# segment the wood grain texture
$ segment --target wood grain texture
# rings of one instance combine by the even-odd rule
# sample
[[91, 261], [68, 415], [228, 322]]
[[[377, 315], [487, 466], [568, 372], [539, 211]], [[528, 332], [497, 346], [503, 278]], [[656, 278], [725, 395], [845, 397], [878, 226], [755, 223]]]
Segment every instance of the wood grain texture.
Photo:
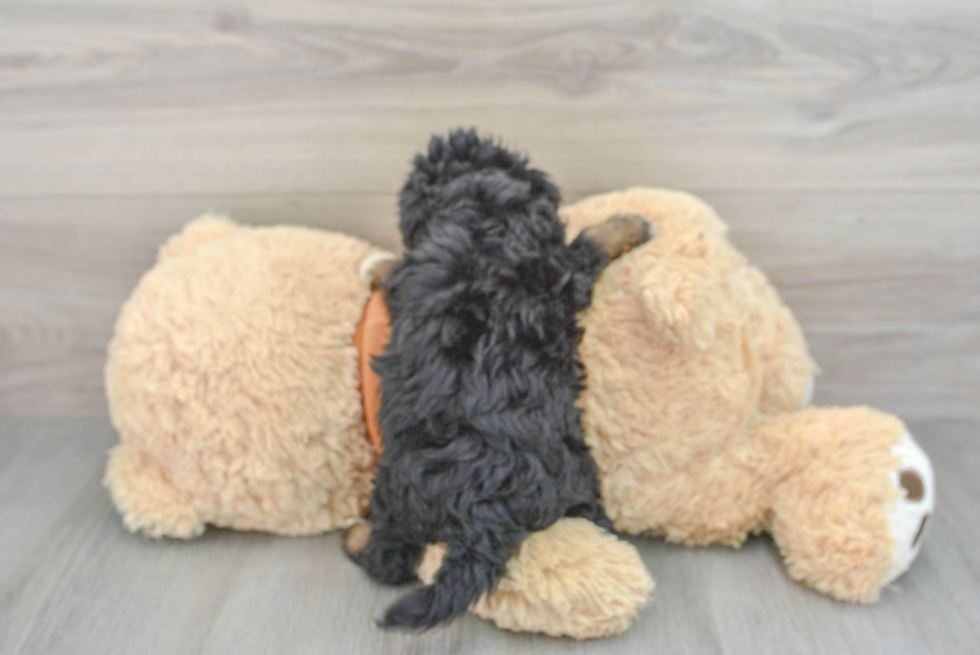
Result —
[[[733, 241], [770, 276], [801, 321], [823, 373], [818, 382], [817, 402], [828, 404], [872, 404], [910, 418], [980, 416], [980, 194], [710, 192], [702, 195], [730, 222]], [[115, 316], [141, 275], [152, 265], [158, 245], [203, 209], [222, 211], [253, 224], [295, 223], [345, 231], [389, 248], [398, 248], [393, 195], [281, 197], [215, 195], [211, 197], [0, 199], [0, 305], [7, 309], [0, 317], [0, 415], [105, 414], [101, 371]]]
[[934, 460], [939, 481], [937, 510], [921, 554], [911, 571], [886, 590], [879, 605], [861, 606], [838, 603], [789, 581], [770, 539], [755, 538], [739, 551], [724, 548], [688, 549], [649, 539], [634, 540], [658, 584], [653, 601], [627, 633], [613, 639], [580, 643], [504, 632], [472, 616], [421, 636], [380, 631], [372, 622], [401, 591], [373, 584], [342, 556], [338, 534], [299, 539], [215, 530], [192, 542], [152, 541], [126, 533], [100, 484], [105, 449], [116, 439], [106, 419], [0, 419], [0, 610], [0, 652], [11, 655], [45, 655], [281, 653], [551, 653], [800, 654], [917, 654], [972, 655], [980, 638], [980, 525], [974, 520], [980, 485], [973, 472], [980, 467], [980, 421], [916, 421], [909, 425]]
[[948, 1], [927, 7], [915, 1], [849, 4], [750, 2], [730, 3], [540, 2], [498, 4], [414, 2], [130, 3], [101, 1], [6, 3], [0, 9], [0, 323], [0, 414], [103, 414], [101, 366], [114, 315], [164, 238], [203, 209], [225, 209], [252, 223], [289, 221], [346, 231], [394, 248], [393, 195], [426, 134], [459, 124], [479, 124], [525, 149], [561, 183], [567, 199], [637, 183], [700, 191], [731, 222], [736, 241], [770, 274], [800, 316], [825, 371], [818, 400], [846, 404], [866, 401], [914, 417], [980, 414], [980, 285], [978, 281], [980, 130], [972, 109], [980, 103], [980, 5]]
[[980, 124], [974, 118], [980, 99], [980, 4], [961, 2], [924, 3], [912, 0], [853, 3], [742, 1], [455, 3], [421, 2], [151, 2], [77, 1], [46, 3], [7, 2], [0, 10], [0, 144], [0, 194], [32, 197], [58, 195], [390, 193], [400, 182], [408, 155], [431, 133], [460, 123], [481, 125], [526, 148], [576, 194], [642, 183], [692, 189], [886, 189], [973, 190], [980, 173]]

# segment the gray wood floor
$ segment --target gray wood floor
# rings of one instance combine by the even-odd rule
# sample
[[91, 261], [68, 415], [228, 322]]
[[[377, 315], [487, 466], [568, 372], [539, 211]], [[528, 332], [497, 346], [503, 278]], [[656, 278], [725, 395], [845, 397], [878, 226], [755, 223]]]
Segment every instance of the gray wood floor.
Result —
[[[971, 0], [611, 2], [536, 0], [529, 2], [200, 2], [196, 0], [8, 0], [0, 4], [0, 653], [510, 652], [825, 653], [980, 653], [980, 519], [980, 200], [980, 5]], [[419, 638], [381, 632], [371, 622], [395, 593], [372, 585], [340, 557], [336, 535], [301, 540], [215, 531], [192, 543], [150, 542], [124, 533], [99, 482], [106, 450], [115, 439], [107, 418], [100, 371], [114, 316], [164, 238], [203, 210], [222, 210], [259, 225], [288, 222], [343, 230], [395, 248], [394, 199], [409, 157], [431, 133], [459, 125], [477, 125], [528, 151], [560, 183], [567, 199], [634, 184], [686, 189], [707, 198], [731, 224], [733, 241], [767, 272], [800, 318], [822, 370], [816, 402], [873, 405], [903, 415], [937, 464], [940, 506], [919, 562], [873, 607], [836, 604], [787, 580], [770, 541], [758, 538], [741, 551], [682, 549], [649, 539], [637, 542], [658, 583], [655, 601], [629, 633], [611, 641], [583, 644], [505, 633], [473, 618]]]
[[980, 643], [980, 593], [977, 548], [980, 538], [976, 509], [980, 493], [980, 421], [934, 421], [910, 423], [911, 430], [927, 444], [940, 476], [938, 510], [922, 553], [910, 572], [885, 591], [878, 606], [840, 604], [798, 585], [785, 577], [777, 550], [768, 538], [753, 539], [740, 552], [724, 548], [688, 549], [649, 539], [635, 540], [658, 584], [653, 601], [626, 634], [609, 640], [580, 643], [504, 632], [472, 616], [420, 637], [377, 630], [372, 622], [400, 592], [371, 584], [341, 553], [338, 534], [298, 539], [216, 530], [193, 542], [151, 541], [125, 532], [100, 483], [104, 451], [115, 440], [111, 426], [103, 418], [0, 418], [0, 585], [0, 652], [7, 654], [154, 653], [565, 653], [746, 653], [975, 654]]

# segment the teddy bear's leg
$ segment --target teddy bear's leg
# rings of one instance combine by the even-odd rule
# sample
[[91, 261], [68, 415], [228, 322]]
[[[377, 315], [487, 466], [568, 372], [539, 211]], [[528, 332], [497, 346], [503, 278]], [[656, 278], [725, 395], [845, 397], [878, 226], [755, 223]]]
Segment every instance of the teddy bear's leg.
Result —
[[[636, 549], [630, 544], [603, 530], [591, 522], [580, 518], [564, 518], [545, 530], [533, 533], [525, 539], [517, 553], [508, 561], [506, 573], [493, 593], [480, 599], [472, 609], [474, 613], [504, 629], [583, 639], [611, 636], [625, 631], [648, 600], [654, 585]], [[434, 544], [427, 547], [418, 567], [419, 578], [427, 584], [432, 582], [445, 553], [444, 545]]]
[[136, 448], [122, 444], [112, 449], [104, 478], [104, 482], [129, 531], [144, 533], [152, 537], [167, 537], [187, 539], [198, 536], [204, 532], [205, 522], [192, 501], [180, 490], [173, 486], [159, 465]]
[[932, 467], [898, 418], [863, 407], [813, 409], [769, 419], [759, 433], [764, 440], [783, 440], [774, 450], [772, 478], [781, 480], [773, 489], [771, 532], [785, 559], [789, 576], [837, 599], [854, 602], [877, 602], [881, 587], [906, 569], [921, 546], [923, 523], [932, 509], [934, 495]]

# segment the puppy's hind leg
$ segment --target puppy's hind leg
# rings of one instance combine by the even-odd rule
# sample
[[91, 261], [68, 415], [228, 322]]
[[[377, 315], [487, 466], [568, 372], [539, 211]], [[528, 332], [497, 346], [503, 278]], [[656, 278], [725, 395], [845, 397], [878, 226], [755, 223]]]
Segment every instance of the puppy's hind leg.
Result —
[[375, 525], [365, 521], [357, 524], [348, 529], [344, 537], [344, 548], [349, 558], [365, 570], [372, 579], [385, 584], [398, 585], [409, 583], [417, 579], [416, 569], [425, 544], [417, 543], [396, 533], [387, 523], [382, 521]]

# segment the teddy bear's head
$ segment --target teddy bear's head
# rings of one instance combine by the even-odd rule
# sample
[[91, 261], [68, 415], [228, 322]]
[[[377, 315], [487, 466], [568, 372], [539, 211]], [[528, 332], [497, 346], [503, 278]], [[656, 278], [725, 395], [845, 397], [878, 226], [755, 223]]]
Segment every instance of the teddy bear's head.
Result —
[[[587, 388], [582, 398], [586, 433], [603, 473], [605, 501], [619, 528], [648, 531], [642, 503], [636, 502], [638, 480], [614, 474], [623, 453], [649, 458], [642, 470], [671, 473], [712, 457], [760, 412], [791, 411], [805, 405], [814, 369], [798, 325], [765, 278], [727, 239], [727, 228], [710, 207], [689, 194], [637, 188], [587, 198], [562, 209], [571, 238], [582, 229], [615, 214], [638, 214], [653, 222], [655, 237], [632, 253], [612, 263], [596, 283], [591, 308], [581, 316], [585, 332], [580, 352], [587, 371]], [[697, 438], [679, 439], [675, 435], [693, 435]]]

